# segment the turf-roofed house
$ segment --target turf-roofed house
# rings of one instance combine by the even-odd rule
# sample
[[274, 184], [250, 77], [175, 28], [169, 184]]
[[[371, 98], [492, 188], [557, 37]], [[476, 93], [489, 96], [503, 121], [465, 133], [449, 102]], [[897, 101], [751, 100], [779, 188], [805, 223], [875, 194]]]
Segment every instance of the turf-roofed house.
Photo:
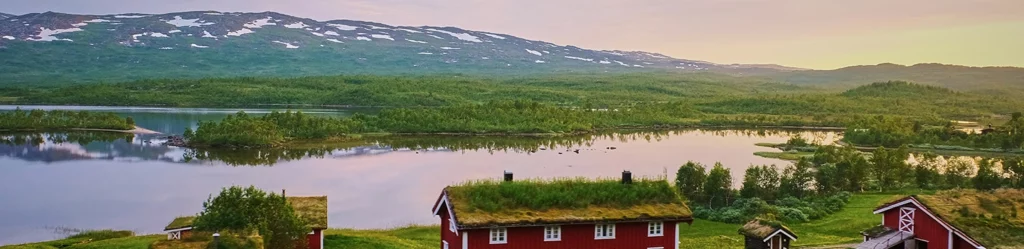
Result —
[[912, 195], [887, 203], [875, 209], [874, 214], [883, 214], [881, 225], [862, 232], [865, 241], [855, 248], [917, 248], [970, 249], [1024, 248], [1024, 190], [999, 189], [992, 191], [962, 190], [943, 191], [933, 195]]
[[[323, 231], [328, 228], [327, 201], [327, 196], [312, 196], [310, 197], [287, 197], [286, 199], [293, 208], [297, 216], [310, 228], [310, 232], [307, 236], [308, 246], [309, 249], [323, 249]], [[170, 223], [165, 228], [168, 240], [176, 240], [188, 238], [192, 233], [195, 216], [177, 217]]]
[[692, 223], [691, 211], [674, 188], [665, 180], [638, 179], [634, 182], [631, 173], [623, 172], [623, 179], [593, 180], [580, 178], [570, 179], [513, 181], [511, 173], [506, 172], [504, 181], [488, 180], [474, 181], [447, 187], [443, 190], [432, 210], [441, 220], [441, 249], [527, 248], [534, 249], [564, 248], [609, 249], [631, 248], [658, 249], [678, 248], [678, 225]]
[[791, 248], [790, 243], [796, 240], [797, 236], [792, 230], [778, 222], [759, 219], [754, 219], [741, 227], [739, 233], [745, 237], [745, 248], [750, 249], [784, 249]]

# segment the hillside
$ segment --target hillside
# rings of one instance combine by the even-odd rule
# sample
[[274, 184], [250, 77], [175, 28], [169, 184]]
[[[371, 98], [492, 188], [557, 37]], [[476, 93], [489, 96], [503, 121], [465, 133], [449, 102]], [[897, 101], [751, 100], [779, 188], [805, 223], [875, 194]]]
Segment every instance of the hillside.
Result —
[[835, 89], [847, 89], [876, 82], [897, 81], [907, 81], [922, 84], [943, 87], [961, 91], [967, 91], [991, 94], [1016, 94], [1024, 92], [1024, 68], [1010, 67], [973, 67], [938, 64], [918, 64], [910, 66], [891, 64], [878, 64], [880, 65], [855, 66], [831, 70], [811, 70], [769, 73], [762, 76], [769, 78], [800, 85], [813, 86]]
[[272, 12], [254, 13], [226, 13], [209, 11], [159, 14], [78, 15], [49, 12], [14, 16], [0, 23], [0, 86], [16, 84], [53, 85], [84, 82], [115, 82], [144, 79], [249, 76], [276, 76], [280, 77], [347, 74], [414, 74], [456, 72], [461, 73], [512, 74], [556, 72], [629, 72], [663, 70], [691, 72], [727, 69], [738, 71], [764, 69], [754, 65], [728, 67], [707, 62], [672, 58], [658, 53], [622, 51], [601, 51], [526, 39], [506, 34], [466, 30], [454, 27], [410, 26], [393, 26], [381, 23], [347, 20], [320, 21]]
[[14, 16], [13, 14], [9, 14], [0, 12], [0, 20], [1, 20]]

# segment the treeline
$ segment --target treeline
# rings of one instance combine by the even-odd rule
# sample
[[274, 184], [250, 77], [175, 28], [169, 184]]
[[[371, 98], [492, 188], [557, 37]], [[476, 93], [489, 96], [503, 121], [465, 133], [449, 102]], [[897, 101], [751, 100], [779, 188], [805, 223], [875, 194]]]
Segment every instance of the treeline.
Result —
[[944, 160], [932, 154], [924, 154], [917, 163], [908, 163], [909, 152], [906, 147], [895, 149], [878, 148], [868, 158], [852, 147], [820, 146], [811, 159], [803, 159], [780, 170], [777, 166], [752, 166], [746, 170], [741, 188], [737, 190], [732, 189], [731, 171], [718, 163], [708, 172], [702, 164], [690, 162], [680, 167], [676, 176], [676, 185], [694, 207], [696, 217], [718, 221], [736, 223], [744, 222], [756, 217], [782, 220], [788, 222], [802, 222], [819, 218], [840, 210], [847, 202], [851, 192], [875, 191], [894, 191], [911, 189], [926, 190], [936, 190], [958, 188], [973, 188], [983, 190], [1002, 188], [1024, 188], [1024, 157], [978, 160], [959, 158]]
[[822, 119], [846, 117], [851, 114], [908, 116], [913, 118], [972, 119], [1007, 113], [1024, 104], [1020, 99], [996, 97], [980, 93], [958, 93], [940, 88], [928, 87], [902, 82], [877, 83], [841, 93], [823, 91], [819, 89], [712, 74], [685, 74], [648, 72], [628, 74], [557, 74], [528, 77], [487, 77], [460, 75], [381, 76], [359, 75], [288, 78], [253, 77], [231, 78], [146, 80], [126, 83], [80, 85], [49, 87], [16, 87], [0, 88], [0, 96], [17, 104], [71, 104], [86, 105], [239, 107], [273, 105], [407, 107], [466, 105], [509, 100], [533, 101], [562, 106], [573, 106], [590, 109], [622, 109], [638, 103], [682, 103], [699, 112], [711, 115], [778, 115]]
[[81, 111], [75, 112], [76, 111], [55, 110], [49, 111], [37, 110], [25, 111], [20, 108], [10, 112], [0, 112], [0, 130], [36, 131], [57, 130], [64, 130], [77, 128], [100, 129], [128, 130], [133, 129], [135, 124], [131, 117], [126, 118], [122, 118], [112, 113]]
[[884, 146], [895, 147], [907, 144], [911, 145], [952, 149], [959, 147], [982, 149], [999, 149], [1008, 151], [1024, 149], [1024, 115], [1020, 112], [1016, 112], [1011, 115], [1010, 121], [1001, 126], [987, 128], [980, 133], [969, 133], [959, 129], [951, 122], [945, 122], [940, 125], [932, 125], [899, 117], [888, 117], [882, 116], [866, 118], [851, 122], [844, 136], [844, 140], [851, 143], [864, 146]]
[[634, 128], [647, 129], [720, 126], [733, 127], [815, 126], [839, 126], [845, 121], [836, 119], [804, 119], [799, 117], [752, 115], [710, 115], [702, 114], [681, 103], [671, 102], [666, 103], [636, 104], [624, 108], [604, 109], [565, 107], [529, 101], [495, 101], [482, 104], [457, 105], [434, 108], [401, 108], [385, 109], [374, 115], [357, 114], [349, 117], [337, 118], [311, 116], [298, 112], [276, 112], [263, 116], [253, 116], [240, 112], [221, 121], [201, 122], [196, 131], [187, 131], [184, 136], [190, 145], [202, 147], [271, 147], [289, 141], [340, 138], [353, 134], [375, 133], [428, 134], [591, 134], [605, 130]]

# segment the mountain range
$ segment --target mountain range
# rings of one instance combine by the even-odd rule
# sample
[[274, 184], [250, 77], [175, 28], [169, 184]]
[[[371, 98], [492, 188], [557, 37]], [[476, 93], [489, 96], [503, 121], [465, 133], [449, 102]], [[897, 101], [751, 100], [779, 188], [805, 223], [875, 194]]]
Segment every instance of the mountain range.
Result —
[[129, 13], [104, 15], [82, 15], [51, 12], [20, 15], [0, 14], [0, 86], [39, 86], [102, 82], [117, 82], [161, 78], [247, 77], [294, 77], [318, 75], [367, 74], [416, 75], [422, 74], [455, 73], [490, 75], [529, 75], [558, 73], [687, 72], [710, 72], [833, 89], [848, 88], [880, 81], [901, 80], [962, 90], [997, 93], [1024, 92], [1024, 69], [1015, 67], [971, 67], [936, 64], [920, 64], [909, 66], [886, 64], [847, 67], [833, 70], [812, 70], [768, 64], [721, 64], [698, 60], [674, 58], [663, 54], [639, 51], [597, 50], [522, 38], [509, 34], [468, 30], [455, 27], [417, 26], [395, 26], [373, 22], [346, 20], [321, 21], [273, 12], [250, 13], [206, 11], [160, 14]]
[[354, 73], [473, 73], [504, 74], [562, 72], [610, 72], [660, 70], [691, 72], [702, 71], [761, 72], [765, 70], [776, 71], [782, 66], [766, 65], [723, 65], [702, 61], [673, 58], [662, 54], [638, 51], [594, 50], [517, 37], [513, 35], [460, 29], [455, 27], [411, 26], [393, 26], [381, 23], [347, 20], [320, 21], [273, 12], [251, 13], [226, 13], [212, 10], [161, 14], [80, 15], [49, 12], [7, 17], [0, 21], [0, 75], [10, 83], [56, 84], [60, 83], [134, 80], [147, 78], [231, 76], [294, 76]]

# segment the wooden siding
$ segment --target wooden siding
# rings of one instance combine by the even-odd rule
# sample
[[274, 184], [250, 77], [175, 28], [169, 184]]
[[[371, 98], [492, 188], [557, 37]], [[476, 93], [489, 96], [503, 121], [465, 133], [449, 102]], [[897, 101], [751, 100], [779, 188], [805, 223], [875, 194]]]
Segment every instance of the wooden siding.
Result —
[[914, 219], [914, 229], [913, 233], [916, 238], [927, 241], [929, 248], [948, 248], [949, 231], [938, 221], [934, 219], [921, 209], [917, 209], [915, 205], [909, 203], [903, 206], [890, 209], [884, 213], [884, 220], [885, 226], [895, 230], [899, 230], [899, 220], [900, 210], [905, 207], [915, 208]]

